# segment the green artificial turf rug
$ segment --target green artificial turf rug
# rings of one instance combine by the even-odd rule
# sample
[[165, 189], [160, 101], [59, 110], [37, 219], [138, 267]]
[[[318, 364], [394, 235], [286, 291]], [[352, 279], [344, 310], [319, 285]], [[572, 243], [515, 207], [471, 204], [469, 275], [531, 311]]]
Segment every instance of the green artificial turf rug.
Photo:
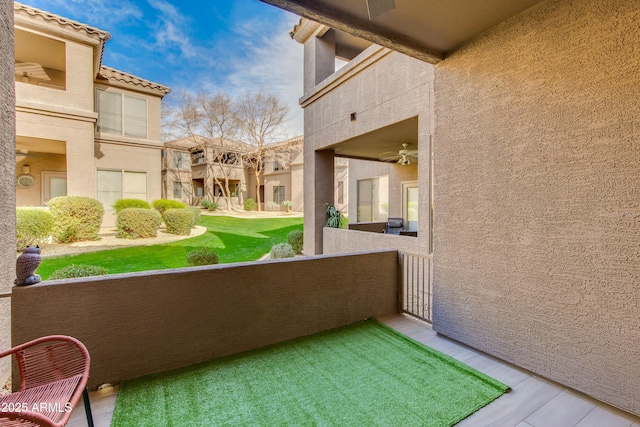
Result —
[[120, 386], [111, 427], [151, 426], [451, 426], [502, 395], [509, 387], [374, 320], [368, 320], [310, 336], [164, 373], [124, 382]]

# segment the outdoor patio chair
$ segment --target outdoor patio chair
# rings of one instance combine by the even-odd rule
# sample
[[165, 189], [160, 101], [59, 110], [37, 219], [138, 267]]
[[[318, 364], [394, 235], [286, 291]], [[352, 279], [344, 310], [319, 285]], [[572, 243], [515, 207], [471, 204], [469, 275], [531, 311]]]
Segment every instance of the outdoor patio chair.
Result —
[[387, 234], [391, 234], [398, 235], [403, 229], [403, 219], [401, 218], [388, 218], [387, 221], [385, 229], [385, 233]]
[[0, 398], [0, 426], [64, 426], [68, 421], [81, 396], [83, 396], [88, 426], [93, 427], [93, 423], [87, 389], [87, 383], [89, 375], [90, 357], [86, 347], [79, 341], [72, 337], [57, 335], [39, 338], [0, 353], [0, 359], [14, 354], [20, 376], [20, 386], [18, 391]]

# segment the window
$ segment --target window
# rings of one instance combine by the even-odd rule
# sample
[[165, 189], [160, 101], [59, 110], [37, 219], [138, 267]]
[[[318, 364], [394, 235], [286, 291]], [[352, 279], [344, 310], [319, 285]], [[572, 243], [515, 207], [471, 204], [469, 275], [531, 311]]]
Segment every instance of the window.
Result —
[[381, 176], [357, 181], [357, 222], [379, 222], [386, 221], [388, 217], [388, 197], [389, 193], [388, 184], [388, 176]]
[[285, 186], [274, 186], [273, 189], [273, 202], [280, 204], [285, 201]]
[[178, 151], [173, 151], [172, 155], [173, 159], [173, 167], [180, 169], [189, 169], [191, 165], [191, 157], [190, 153], [186, 152]]
[[98, 114], [98, 121], [97, 128], [98, 132], [102, 132], [122, 135], [139, 138], [147, 138], [147, 100], [144, 98], [98, 89], [96, 96], [96, 107]]
[[273, 171], [282, 171], [286, 169], [286, 168], [283, 162], [282, 161], [276, 160], [273, 164]]
[[173, 199], [188, 200], [190, 199], [191, 191], [189, 183], [185, 182], [173, 182]]
[[125, 198], [130, 198], [146, 200], [147, 190], [147, 176], [146, 172], [139, 172], [116, 170], [97, 170], [97, 198], [103, 205], [105, 210], [111, 210], [113, 205], [118, 199]]

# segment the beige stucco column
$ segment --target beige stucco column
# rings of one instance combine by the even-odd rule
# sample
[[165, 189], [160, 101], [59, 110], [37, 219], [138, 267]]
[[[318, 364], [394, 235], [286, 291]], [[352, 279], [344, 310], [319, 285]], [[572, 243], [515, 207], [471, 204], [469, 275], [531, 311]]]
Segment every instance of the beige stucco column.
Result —
[[[0, 293], [10, 292], [15, 274], [15, 170], [15, 104], [14, 81], [14, 41], [13, 18], [13, 2], [0, 2], [0, 158], [4, 159], [0, 174], [0, 226]], [[7, 349], [10, 345], [10, 298], [0, 298], [0, 349]], [[9, 374], [9, 360], [3, 360], [0, 366], [0, 381], [3, 386]]]
[[304, 43], [304, 92], [306, 93], [335, 72], [335, 31], [329, 31], [322, 35], [317, 34], [308, 38]]
[[323, 228], [326, 223], [326, 203], [334, 203], [334, 154], [333, 150], [323, 150], [321, 151], [311, 151], [305, 153], [304, 168], [304, 183], [305, 191], [304, 196], [305, 200], [304, 233], [304, 253], [307, 255], [319, 254], [323, 253]]

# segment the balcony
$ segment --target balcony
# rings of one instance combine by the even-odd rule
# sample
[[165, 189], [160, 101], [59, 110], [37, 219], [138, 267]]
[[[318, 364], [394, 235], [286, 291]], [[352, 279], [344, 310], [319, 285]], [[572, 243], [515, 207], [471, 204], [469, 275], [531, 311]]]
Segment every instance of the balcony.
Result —
[[[514, 390], [458, 424], [462, 426], [496, 425], [533, 426], [561, 425], [565, 426], [640, 425], [640, 420], [497, 359], [436, 334], [428, 325], [397, 314], [407, 306], [401, 302], [413, 281], [415, 260], [403, 259], [400, 263], [396, 250], [339, 255], [323, 255], [289, 260], [190, 268], [50, 282], [23, 288], [14, 288], [12, 294], [13, 315], [12, 330], [14, 344], [56, 332], [76, 336], [86, 344], [92, 356], [90, 388], [94, 389], [101, 384], [117, 384], [122, 381], [248, 350], [352, 323], [366, 317], [376, 317], [405, 334], [445, 353], [511, 386]], [[118, 386], [90, 393], [97, 427], [110, 425]], [[82, 408], [77, 408], [69, 426], [86, 426]], [[422, 270], [423, 275], [430, 277], [430, 261]], [[398, 277], [404, 277], [404, 286], [398, 286]]]

